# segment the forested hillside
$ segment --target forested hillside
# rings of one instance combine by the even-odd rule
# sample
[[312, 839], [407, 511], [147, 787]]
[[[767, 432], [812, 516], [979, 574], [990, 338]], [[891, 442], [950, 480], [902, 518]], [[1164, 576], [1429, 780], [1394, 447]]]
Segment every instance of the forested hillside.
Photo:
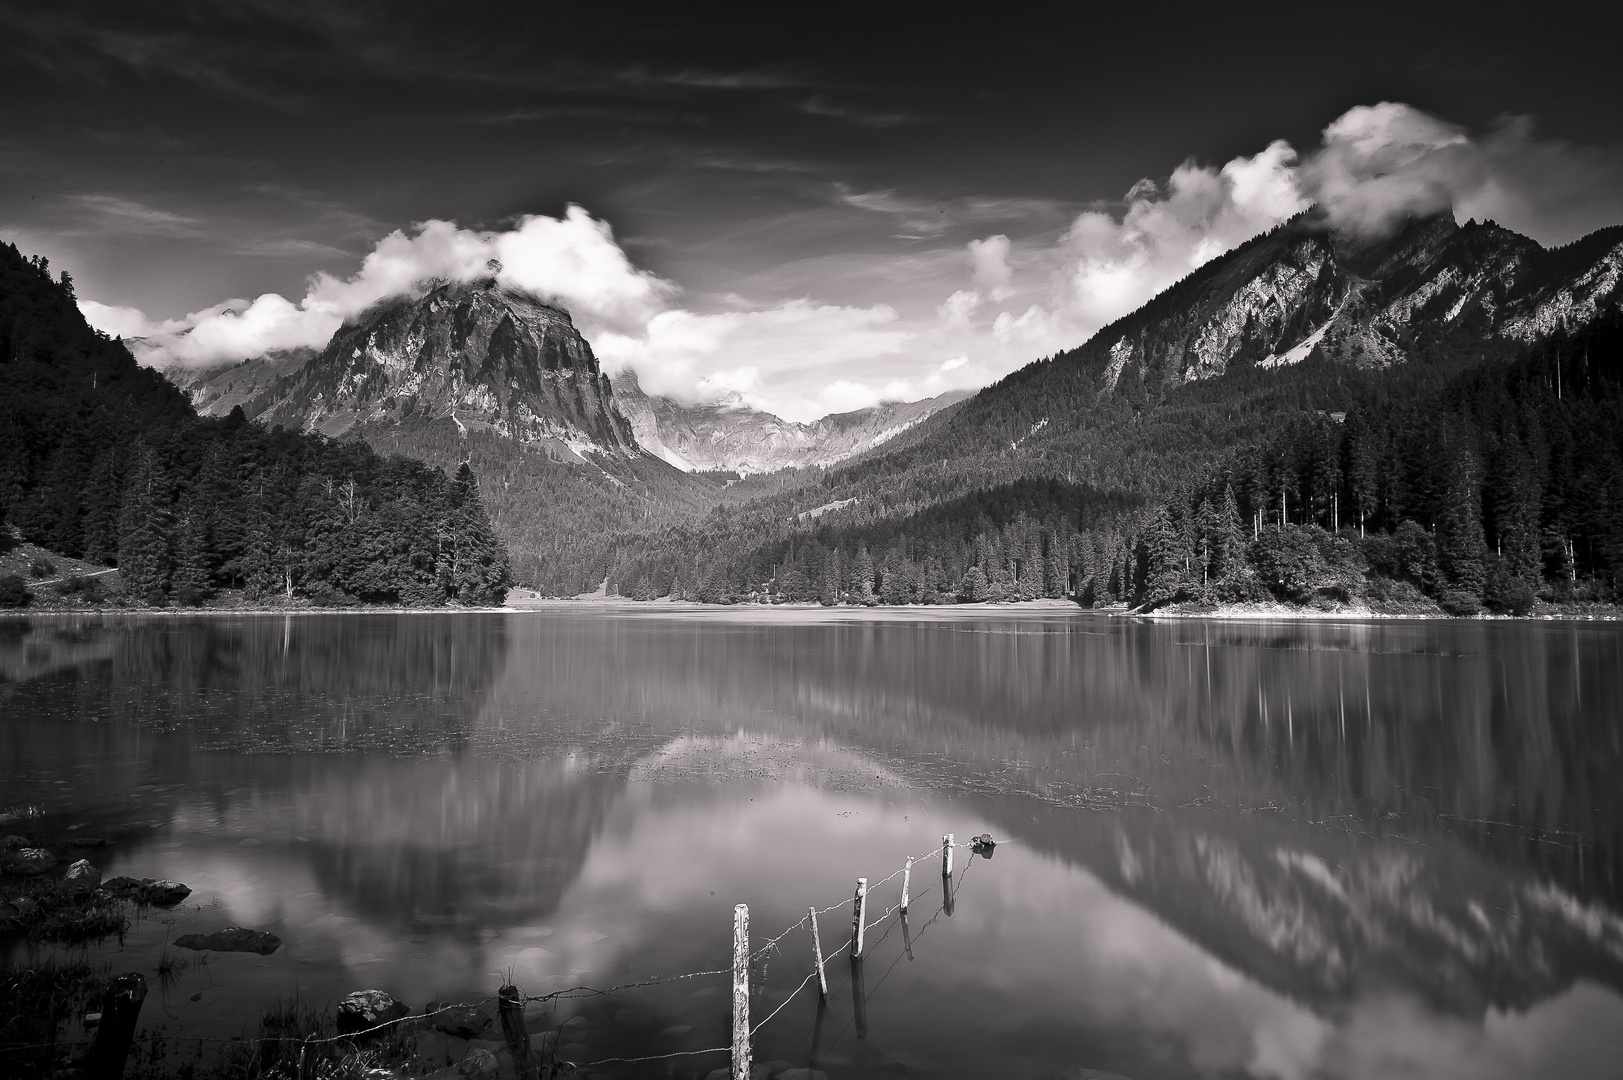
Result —
[[1616, 590], [1618, 522], [1617, 291], [1622, 234], [1614, 228], [1551, 251], [1496, 226], [1428, 218], [1377, 244], [1354, 244], [1295, 222], [1240, 246], [1072, 351], [1032, 364], [875, 452], [827, 471], [752, 478], [729, 489], [726, 503], [698, 524], [625, 531], [603, 547], [611, 585], [630, 596], [926, 601], [1063, 595], [1154, 606], [1174, 602], [1370, 600], [1401, 605], [1440, 600], [1451, 610], [1524, 610], [1533, 598], [1610, 600]]
[[[380, 455], [365, 445], [249, 424], [239, 409], [223, 419], [199, 419], [182, 394], [157, 372], [139, 367], [123, 344], [89, 329], [76, 307], [70, 278], [52, 278], [44, 259], [28, 260], [10, 244], [0, 245], [0, 515], [26, 539], [66, 555], [119, 567], [124, 602], [151, 605], [204, 603], [220, 589], [242, 589], [249, 598], [305, 598], [324, 603], [500, 603], [510, 579], [507, 550], [493, 534], [473, 474], [464, 467], [452, 477], [413, 460]], [[94, 578], [66, 584], [96, 594]]]

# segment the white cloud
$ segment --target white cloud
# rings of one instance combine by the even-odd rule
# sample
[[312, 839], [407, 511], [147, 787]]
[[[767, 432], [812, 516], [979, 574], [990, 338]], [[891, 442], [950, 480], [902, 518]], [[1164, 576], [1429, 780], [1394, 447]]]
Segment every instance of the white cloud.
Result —
[[411, 235], [397, 230], [382, 239], [352, 277], [342, 279], [320, 272], [311, 278], [305, 295], [297, 304], [273, 292], [250, 301], [232, 300], [176, 320], [154, 324], [137, 310], [84, 301], [80, 305], [91, 324], [107, 332], [142, 338], [133, 347], [139, 358], [155, 366], [203, 367], [232, 362], [295, 346], [323, 347], [343, 322], [388, 297], [412, 294], [430, 280], [469, 280], [493, 274], [499, 282], [563, 304], [584, 326], [639, 327], [665, 307], [678, 290], [673, 284], [634, 266], [614, 240], [610, 226], [572, 204], [561, 219], [530, 215], [506, 232], [475, 232], [438, 219], [419, 224]]
[[[1209, 260], [1318, 202], [1336, 227], [1368, 233], [1387, 229], [1407, 214], [1453, 210], [1457, 217], [1490, 217], [1546, 243], [1567, 241], [1598, 224], [1623, 220], [1623, 167], [1618, 154], [1536, 139], [1528, 121], [1511, 118], [1481, 137], [1403, 104], [1383, 103], [1351, 109], [1326, 127], [1319, 145], [1303, 155], [1282, 140], [1218, 166], [1186, 161], [1161, 180], [1139, 182], [1114, 209], [1092, 208], [1064, 220], [1058, 204], [1016, 199], [931, 199], [906, 193], [836, 189], [839, 210], [887, 218], [899, 237], [936, 245], [907, 255], [849, 256], [837, 272], [880, 283], [871, 298], [834, 305], [808, 297], [760, 303], [728, 293], [710, 313], [681, 306], [679, 286], [633, 264], [605, 222], [572, 205], [561, 217], [527, 216], [505, 231], [477, 232], [437, 219], [385, 236], [351, 277], [316, 274], [297, 303], [274, 293], [231, 302], [156, 324], [135, 309], [85, 300], [80, 305], [94, 326], [138, 341], [137, 354], [152, 364], [215, 365], [297, 345], [321, 347], [341, 323], [387, 297], [410, 294], [430, 279], [468, 280], [495, 273], [500, 281], [566, 306], [608, 369], [634, 367], [645, 390], [687, 402], [735, 399], [792, 419], [985, 384], [1038, 357], [1075, 346]], [[193, 227], [189, 219], [116, 199], [85, 204], [102, 219], [157, 233]], [[931, 239], [968, 227], [985, 233], [961, 247]], [[815, 278], [776, 296], [819, 292]], [[1036, 220], [1050, 231], [1031, 236]]]

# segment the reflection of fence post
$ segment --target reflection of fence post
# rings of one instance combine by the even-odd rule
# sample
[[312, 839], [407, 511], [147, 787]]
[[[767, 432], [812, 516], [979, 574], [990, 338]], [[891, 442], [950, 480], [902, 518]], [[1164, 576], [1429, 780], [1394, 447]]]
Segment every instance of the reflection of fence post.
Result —
[[503, 985], [498, 991], [498, 1009], [500, 1024], [506, 1044], [512, 1059], [517, 1080], [533, 1080], [536, 1073], [532, 1058], [530, 1038], [525, 1023], [523, 998], [515, 985]]
[[751, 1058], [749, 1012], [749, 953], [748, 906], [739, 903], [734, 910], [733, 1005], [732, 1054], [732, 1080], [751, 1080]]
[[860, 1040], [865, 1040], [868, 1033], [866, 1010], [866, 998], [863, 971], [864, 961], [859, 957], [854, 955], [851, 959], [851, 983], [853, 995], [853, 1012], [856, 1036]]
[[816, 916], [816, 907], [808, 907], [819, 988], [820, 999], [827, 1000], [827, 989], [823, 958]]
[[113, 979], [102, 999], [102, 1016], [96, 1037], [83, 1062], [84, 1075], [90, 1080], [117, 1080], [122, 1076], [139, 1014], [147, 989], [143, 976], [138, 973], [127, 973]]
[[854, 899], [854, 915], [851, 948], [851, 958], [858, 959], [862, 956], [864, 939], [865, 903], [867, 892], [867, 886], [866, 877], [858, 878]]
[[908, 856], [904, 868], [900, 906], [899, 910], [905, 916], [909, 907], [910, 879], [912, 866], [914, 861], [912, 856]]

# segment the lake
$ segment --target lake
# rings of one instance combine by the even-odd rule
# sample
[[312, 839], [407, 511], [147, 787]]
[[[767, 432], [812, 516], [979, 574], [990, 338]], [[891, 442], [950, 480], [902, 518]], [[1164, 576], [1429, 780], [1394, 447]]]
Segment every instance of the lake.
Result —
[[[69, 616], [0, 621], [0, 808], [27, 816], [0, 831], [109, 838], [91, 857], [105, 874], [175, 878], [194, 889], [183, 908], [144, 915], [124, 939], [89, 951], [153, 985], [142, 1019], [180, 1037], [250, 1035], [261, 1008], [280, 998], [324, 1004], [373, 986], [409, 1002], [486, 999], [509, 977], [531, 995], [711, 972], [600, 995], [579, 991], [531, 1007], [531, 1030], [562, 1026], [561, 1055], [579, 1063], [703, 1050], [728, 1044], [733, 905], [750, 907], [756, 1059], [815, 1065], [832, 1077], [1055, 1077], [1089, 1069], [1131, 1077], [1613, 1077], [1623, 1054], [1623, 629], [1607, 624], [1462, 621], [1241, 622], [1129, 620], [1056, 609], [885, 613], [563, 606], [528, 612], [203, 617]], [[274, 955], [206, 954], [165, 980], [152, 973], [171, 938], [231, 925], [272, 931], [285, 941]], [[728, 1060], [716, 1053], [597, 1065], [594, 1076], [703, 1076]], [[873, 882], [861, 968], [847, 959], [856, 878]], [[806, 908], [817, 906], [831, 995], [819, 1010]], [[906, 928], [895, 908], [906, 856], [916, 856]], [[956, 837], [950, 908], [943, 902], [942, 834]], [[980, 833], [998, 841], [988, 859], [967, 846]], [[9, 964], [37, 957], [13, 944]]]

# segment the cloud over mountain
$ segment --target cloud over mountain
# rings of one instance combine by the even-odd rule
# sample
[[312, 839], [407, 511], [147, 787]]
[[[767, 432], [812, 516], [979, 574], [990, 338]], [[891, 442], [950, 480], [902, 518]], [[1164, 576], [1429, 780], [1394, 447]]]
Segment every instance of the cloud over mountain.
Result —
[[[433, 219], [383, 237], [351, 277], [316, 273], [297, 303], [277, 293], [227, 302], [156, 324], [135, 309], [82, 301], [93, 326], [134, 339], [137, 355], [152, 365], [212, 366], [297, 346], [320, 348], [340, 325], [386, 297], [416, 293], [426, 281], [489, 278], [565, 306], [610, 371], [633, 367], [646, 390], [688, 403], [733, 398], [796, 420], [903, 397], [982, 385], [1039, 356], [1074, 346], [1219, 254], [1317, 203], [1331, 227], [1378, 235], [1408, 216], [1453, 210], [1457, 217], [1489, 217], [1546, 243], [1563, 243], [1601, 223], [1623, 220], [1623, 161], [1617, 153], [1538, 139], [1529, 120], [1511, 117], [1481, 136], [1407, 105], [1387, 102], [1351, 109], [1324, 128], [1319, 144], [1303, 154], [1282, 139], [1218, 166], [1185, 161], [1163, 179], [1138, 181], [1118, 205], [1096, 205], [1076, 214], [1061, 232], [1013, 240], [1002, 230], [966, 243], [959, 280], [930, 278], [941, 291], [920, 311], [883, 292], [838, 304], [810, 295], [756, 302], [730, 295], [713, 311], [683, 306], [680, 285], [634, 265], [605, 221], [572, 204], [561, 217], [525, 216], [505, 230], [477, 231]], [[907, 240], [928, 243], [947, 256], [947, 209], [900, 193], [857, 196], [836, 184], [840, 207], [897, 217]], [[876, 282], [912, 283], [917, 264], [900, 257]]]

